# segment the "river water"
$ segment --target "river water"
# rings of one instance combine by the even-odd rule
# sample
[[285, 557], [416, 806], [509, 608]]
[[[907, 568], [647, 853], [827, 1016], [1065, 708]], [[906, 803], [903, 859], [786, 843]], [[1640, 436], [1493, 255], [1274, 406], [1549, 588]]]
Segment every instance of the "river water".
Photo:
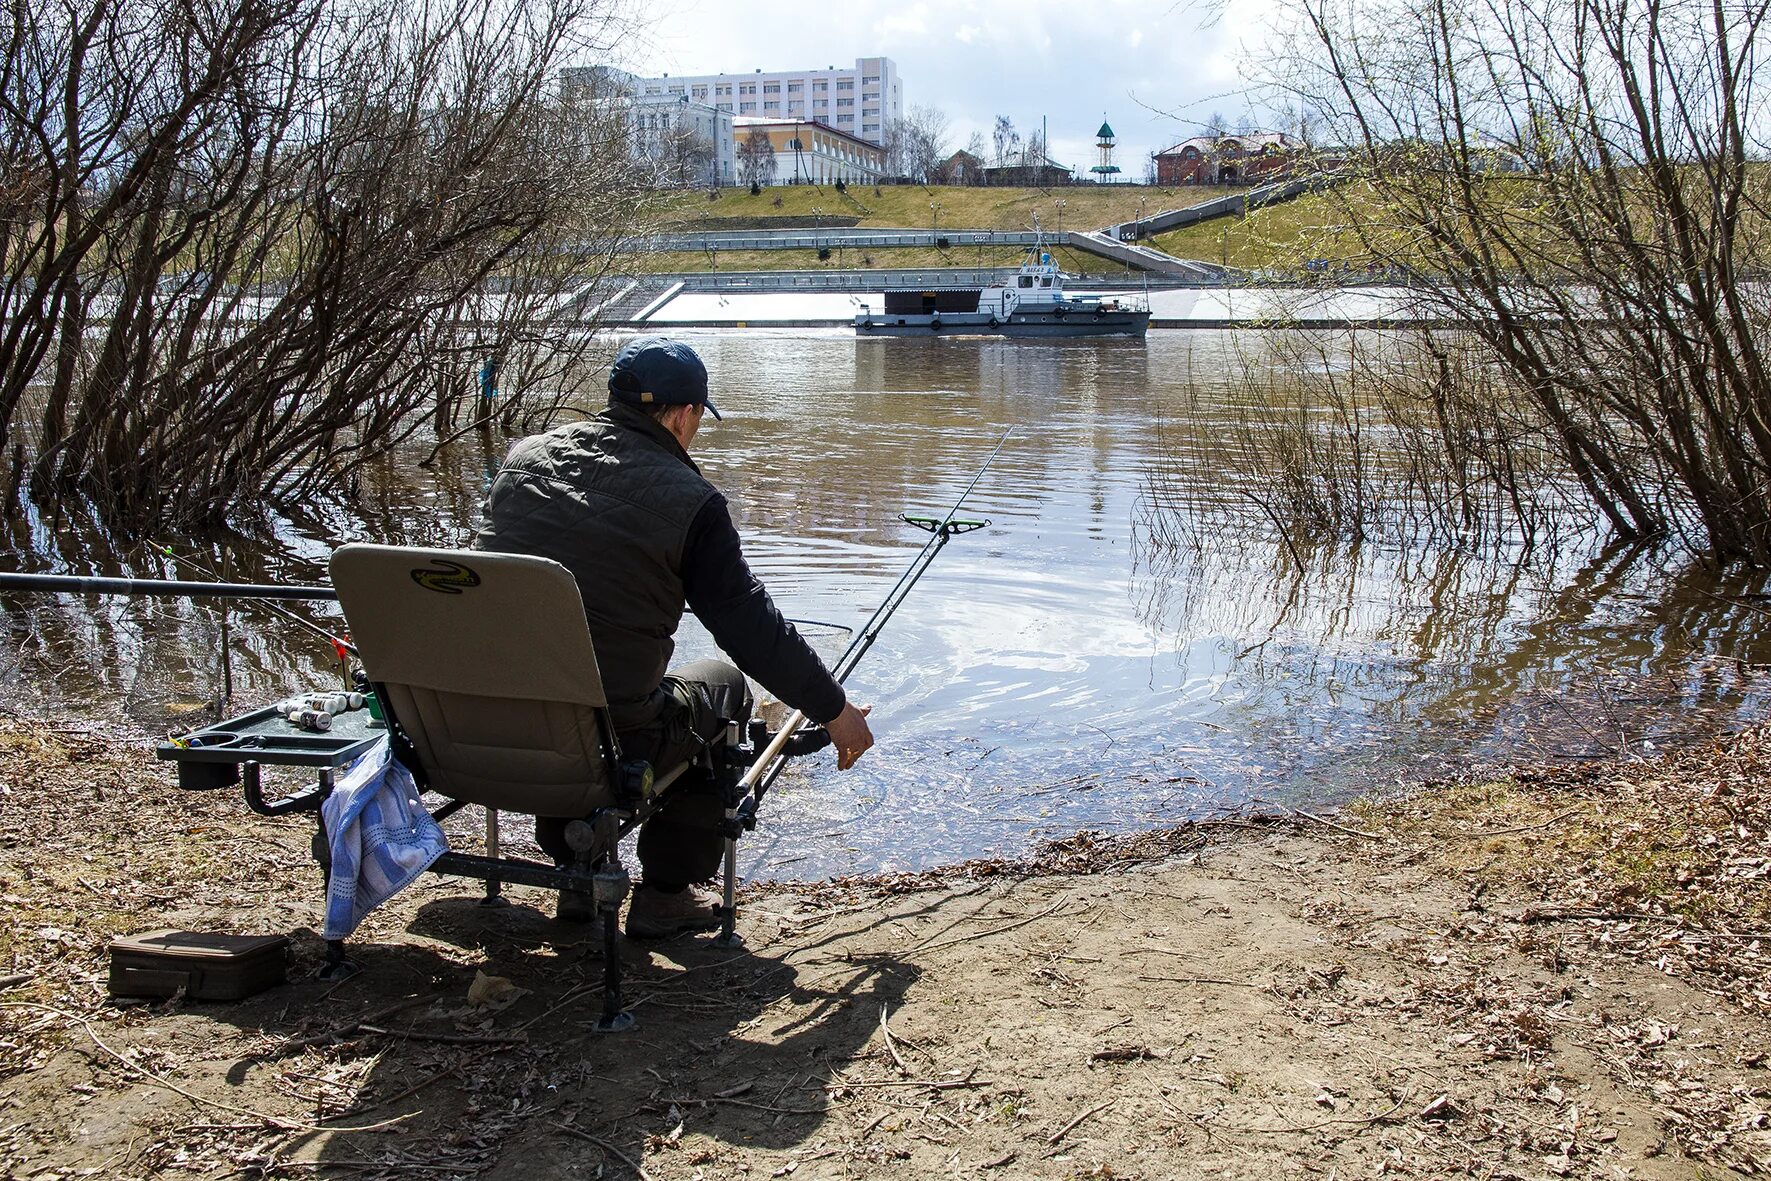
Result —
[[[1496, 557], [1400, 544], [1313, 551], [1300, 563], [1264, 528], [1215, 526], [1193, 546], [1153, 545], [1149, 504], [1153, 471], [1185, 500], [1211, 501], [1227, 473], [1183, 456], [1163, 466], [1163, 423], [1191, 414], [1194, 437], [1230, 429], [1247, 397], [1223, 377], [1248, 356], [1249, 338], [1214, 332], [1156, 333], [1146, 341], [855, 340], [848, 332], [684, 332], [706, 359], [725, 422], [705, 421], [696, 456], [731, 501], [751, 562], [784, 608], [832, 659], [847, 637], [825, 624], [859, 625], [927, 539], [897, 515], [944, 513], [1006, 430], [1013, 432], [964, 510], [992, 525], [951, 542], [849, 683], [854, 698], [871, 703], [878, 746], [855, 770], [837, 774], [828, 754], [800, 762], [768, 799], [763, 827], [746, 844], [747, 873], [778, 878], [917, 867], [1024, 850], [1033, 840], [1083, 829], [1127, 830], [1246, 806], [1323, 808], [1358, 792], [1449, 777], [1486, 763], [1631, 755], [1757, 716], [1765, 701], [1771, 611], [1754, 599], [1763, 586], [1581, 541]], [[21, 704], [125, 711], [151, 726], [191, 718], [218, 689], [220, 626], [213, 608], [169, 601], [9, 597], [5, 688]], [[275, 540], [206, 546], [181, 574], [321, 582], [326, 552], [342, 540], [464, 544], [502, 445], [459, 444], [433, 470], [417, 467], [428, 441], [380, 474], [355, 506], [311, 506], [275, 522]], [[326, 646], [244, 606], [229, 614], [229, 669], [240, 708], [326, 681]], [[92, 527], [32, 515], [10, 521], [11, 568], [170, 574], [172, 566], [117, 554]], [[679, 638], [681, 659], [713, 652], [692, 618]], [[324, 623], [327, 607], [300, 607]]]

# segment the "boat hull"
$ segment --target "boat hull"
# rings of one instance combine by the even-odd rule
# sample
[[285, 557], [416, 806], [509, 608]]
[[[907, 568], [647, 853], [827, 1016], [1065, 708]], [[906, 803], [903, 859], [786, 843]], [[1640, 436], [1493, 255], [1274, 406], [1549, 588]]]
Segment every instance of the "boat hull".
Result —
[[1090, 310], [1072, 311], [1060, 315], [1052, 311], [1017, 311], [1005, 320], [983, 312], [944, 312], [937, 314], [857, 314], [854, 329], [860, 336], [974, 336], [1037, 337], [1146, 336], [1150, 317], [1149, 311], [1104, 310], [1097, 314]]

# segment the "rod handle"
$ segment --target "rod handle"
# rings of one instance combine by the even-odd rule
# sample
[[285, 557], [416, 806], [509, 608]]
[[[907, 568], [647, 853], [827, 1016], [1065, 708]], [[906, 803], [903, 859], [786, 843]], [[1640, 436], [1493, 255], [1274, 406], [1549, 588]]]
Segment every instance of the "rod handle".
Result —
[[780, 756], [781, 752], [800, 725], [806, 721], [806, 714], [796, 710], [783, 723], [773, 738], [741, 778], [738, 786], [746, 791], [753, 787], [767, 770]]

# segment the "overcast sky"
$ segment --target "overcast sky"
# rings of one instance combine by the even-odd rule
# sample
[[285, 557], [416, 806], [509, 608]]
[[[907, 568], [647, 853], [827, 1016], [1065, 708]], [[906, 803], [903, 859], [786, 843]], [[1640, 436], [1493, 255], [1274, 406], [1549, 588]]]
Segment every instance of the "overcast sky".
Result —
[[933, 105], [950, 117], [952, 146], [961, 148], [974, 130], [988, 136], [996, 114], [1009, 115], [1023, 135], [1048, 120], [1052, 158], [1083, 170], [1095, 162], [1094, 134], [1104, 116], [1119, 136], [1118, 164], [1131, 178], [1142, 178], [1147, 155], [1193, 134], [1214, 110], [1236, 126], [1251, 103], [1238, 68], [1246, 49], [1258, 46], [1277, 0], [651, 0], [643, 5], [645, 33], [620, 63], [639, 74], [699, 74], [851, 66], [857, 57], [883, 55], [896, 62], [907, 105]]

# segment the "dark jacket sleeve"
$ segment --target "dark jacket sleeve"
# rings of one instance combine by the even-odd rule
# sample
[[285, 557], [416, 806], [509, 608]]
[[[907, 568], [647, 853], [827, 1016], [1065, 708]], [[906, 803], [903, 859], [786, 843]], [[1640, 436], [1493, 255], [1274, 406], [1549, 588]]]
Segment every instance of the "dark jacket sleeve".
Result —
[[749, 569], [724, 498], [715, 494], [701, 509], [688, 530], [681, 568], [688, 607], [741, 670], [790, 707], [803, 712], [820, 726], [834, 719], [844, 708], [847, 697], [814, 651], [777, 609], [766, 589]]

